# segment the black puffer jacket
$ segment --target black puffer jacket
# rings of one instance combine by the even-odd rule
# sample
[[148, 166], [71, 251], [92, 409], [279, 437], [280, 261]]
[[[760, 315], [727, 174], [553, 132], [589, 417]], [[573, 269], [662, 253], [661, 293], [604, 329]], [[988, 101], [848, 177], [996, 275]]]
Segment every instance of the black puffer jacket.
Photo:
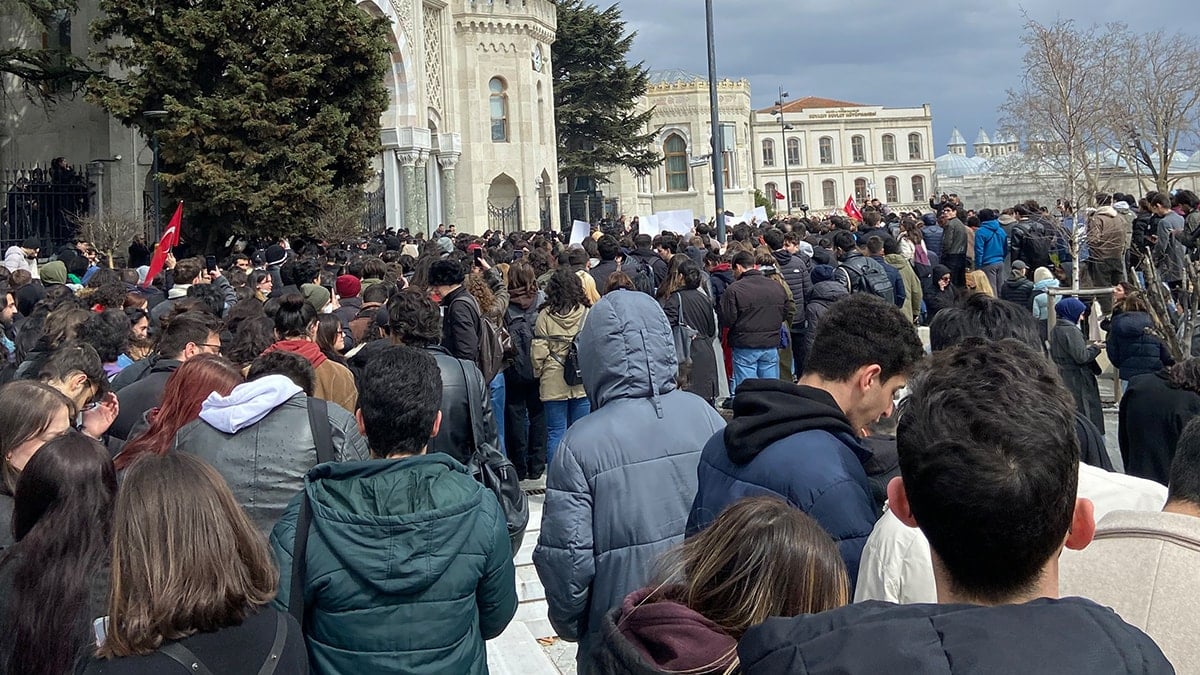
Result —
[[1010, 277], [1002, 286], [1000, 290], [1000, 295], [1001, 299], [1014, 303], [1028, 311], [1032, 312], [1032, 300], [1034, 288], [1033, 283], [1023, 276], [1014, 278]]
[[1155, 325], [1148, 313], [1136, 312], [1122, 312], [1113, 317], [1107, 337], [1106, 348], [1108, 356], [1112, 364], [1118, 367], [1120, 379], [1128, 380], [1135, 376], [1157, 372], [1174, 361], [1162, 340], [1147, 331]]
[[630, 257], [638, 258], [641, 263], [650, 267], [653, 271], [655, 288], [658, 288], [666, 277], [668, 272], [668, 265], [657, 253], [650, 249], [635, 249], [629, 253]]
[[810, 301], [806, 307], [806, 316], [808, 324], [808, 329], [805, 335], [808, 349], [805, 353], [810, 353], [816, 336], [816, 328], [820, 319], [828, 310], [833, 303], [841, 298], [846, 297], [849, 293], [845, 286], [835, 279], [825, 280], [814, 285]]
[[807, 256], [799, 255], [793, 255], [784, 250], [773, 251], [777, 269], [789, 287], [796, 305], [796, 314], [791, 326], [794, 331], [802, 329], [806, 323], [806, 315], [805, 310], [807, 302], [812, 294], [813, 285], [811, 280], [812, 262]]
[[858, 603], [830, 611], [791, 618], [772, 618], [748, 631], [739, 644], [738, 651], [744, 675], [827, 673], [850, 675], [885, 673], [939, 673], [947, 675], [989, 675], [999, 673], [1043, 673], [1105, 675], [1173, 675], [1175, 671], [1154, 642], [1141, 631], [1124, 622], [1114, 611], [1082, 598], [1042, 599], [1022, 604], [993, 606], [916, 604], [903, 606], [880, 602]]

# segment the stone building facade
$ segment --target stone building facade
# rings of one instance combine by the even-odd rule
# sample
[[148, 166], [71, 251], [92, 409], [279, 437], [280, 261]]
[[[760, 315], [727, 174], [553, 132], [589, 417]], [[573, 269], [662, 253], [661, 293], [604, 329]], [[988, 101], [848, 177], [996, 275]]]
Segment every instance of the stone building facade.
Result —
[[927, 104], [920, 107], [888, 108], [815, 97], [808, 97], [783, 102], [781, 116], [779, 105], [754, 111], [752, 129], [756, 183], [778, 211], [798, 212], [802, 204], [817, 213], [840, 209], [851, 194], [859, 201], [875, 197], [899, 210], [927, 203], [934, 173], [931, 107]]
[[[544, 223], [557, 226], [557, 165], [550, 57], [556, 29], [555, 6], [551, 0], [360, 0], [357, 5], [368, 14], [385, 18], [390, 23], [391, 61], [384, 83], [391, 103], [381, 118], [380, 153], [374, 162], [378, 178], [364, 189], [382, 198], [385, 225], [419, 231], [430, 231], [440, 223], [457, 225], [460, 231], [537, 229]], [[139, 216], [147, 209], [152, 155], [146, 139], [81, 99], [65, 101], [48, 113], [29, 105], [15, 89], [15, 82], [7, 81], [0, 114], [0, 169], [47, 164], [52, 157], [63, 156], [75, 165], [90, 164], [94, 181], [106, 207]], [[91, 49], [86, 28], [97, 15], [95, 0], [82, 0], [66, 31], [68, 48], [82, 57]], [[0, 16], [0, 26], [30, 45], [46, 39], [50, 27], [30, 27], [14, 16]]]
[[[706, 78], [682, 70], [650, 72], [651, 83], [636, 107], [638, 111], [654, 109], [648, 128], [655, 133], [652, 144], [665, 159], [649, 176], [638, 177], [626, 170], [614, 171], [603, 190], [606, 196], [618, 198], [619, 212], [629, 217], [666, 211], [691, 210], [696, 218], [709, 220], [715, 212], [715, 197], [712, 177], [709, 87]], [[745, 80], [722, 80], [717, 83], [724, 161], [724, 204], [726, 209], [739, 215], [753, 208], [755, 181], [752, 159], [750, 121], [752, 109], [749, 83]]]

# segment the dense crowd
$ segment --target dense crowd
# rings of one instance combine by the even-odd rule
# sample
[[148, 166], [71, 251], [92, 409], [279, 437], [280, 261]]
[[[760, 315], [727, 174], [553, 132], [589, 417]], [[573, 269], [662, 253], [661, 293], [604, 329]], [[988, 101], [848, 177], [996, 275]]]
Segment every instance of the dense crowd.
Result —
[[[556, 233], [381, 232], [353, 242], [237, 242], [224, 258], [166, 255], [163, 273], [149, 279], [149, 266], [109, 269], [82, 240], [45, 255], [36, 239], [8, 249], [0, 279], [0, 673], [486, 673], [485, 644], [513, 621], [518, 601], [514, 561], [529, 516], [525, 490], [547, 491], [533, 559], [558, 637], [577, 643], [579, 673], [1003, 672], [1126, 673], [1200, 672], [1191, 601], [1200, 546], [1200, 360], [1174, 352], [1167, 331], [1190, 303], [1190, 246], [1200, 228], [1195, 196], [1150, 194], [1136, 213], [1126, 195], [1096, 195], [1093, 209], [1052, 215], [1035, 203], [971, 212], [949, 194], [924, 215], [865, 203], [861, 220], [834, 216], [736, 224], [722, 244], [709, 224], [649, 236], [633, 221], [602, 222], [582, 243], [566, 245]], [[1103, 350], [1120, 379], [1119, 457], [1111, 453], [1097, 377]], [[1103, 294], [1071, 293], [1074, 275]], [[129, 261], [149, 262], [139, 240]]]

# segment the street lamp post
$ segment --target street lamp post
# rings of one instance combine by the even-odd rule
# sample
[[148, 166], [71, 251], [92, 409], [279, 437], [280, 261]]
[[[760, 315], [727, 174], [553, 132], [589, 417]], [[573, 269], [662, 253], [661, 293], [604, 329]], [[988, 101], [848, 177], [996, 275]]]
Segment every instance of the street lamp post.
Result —
[[152, 121], [153, 127], [151, 134], [152, 154], [152, 170], [154, 186], [153, 199], [153, 240], [161, 238], [161, 194], [159, 173], [160, 169], [160, 158], [157, 122], [167, 116], [167, 110], [150, 110], [143, 112], [143, 117], [148, 121]]
[[713, 181], [715, 200], [717, 233], [718, 241], [724, 243], [726, 239], [725, 214], [723, 188], [723, 140], [719, 120], [716, 68], [713, 11], [713, 0], [706, 0], [706, 18], [708, 61], [708, 83], [710, 98], [710, 115]]
[[784, 106], [789, 93], [785, 91], [780, 87], [778, 92], [779, 96], [776, 102], [777, 110], [775, 114], [778, 118], [781, 129], [781, 151], [784, 174], [785, 201], [787, 209], [787, 214], [791, 214], [792, 207], [790, 179], [788, 167], [789, 160], [786, 135], [786, 131], [794, 129], [793, 126], [785, 122], [784, 113]]

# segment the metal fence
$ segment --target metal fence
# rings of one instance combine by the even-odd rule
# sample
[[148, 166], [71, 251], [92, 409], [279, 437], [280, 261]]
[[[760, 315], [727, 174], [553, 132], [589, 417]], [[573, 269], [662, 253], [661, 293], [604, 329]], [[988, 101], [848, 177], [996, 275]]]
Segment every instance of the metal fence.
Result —
[[487, 207], [489, 219], [489, 229], [494, 230], [498, 230], [505, 233], [521, 230], [520, 199], [518, 196], [510, 206], [504, 207], [498, 207], [489, 203]]
[[0, 188], [4, 190], [5, 200], [0, 210], [0, 251], [19, 244], [31, 237], [37, 238], [43, 253], [54, 250], [71, 239], [75, 233], [74, 217], [89, 214], [95, 187], [86, 171], [78, 171], [62, 166], [52, 166], [48, 168], [32, 167], [0, 170]]
[[379, 186], [375, 191], [364, 193], [365, 209], [363, 213], [363, 229], [367, 232], [378, 232], [386, 229], [386, 211], [385, 188], [382, 178], [382, 174], [378, 174]]

